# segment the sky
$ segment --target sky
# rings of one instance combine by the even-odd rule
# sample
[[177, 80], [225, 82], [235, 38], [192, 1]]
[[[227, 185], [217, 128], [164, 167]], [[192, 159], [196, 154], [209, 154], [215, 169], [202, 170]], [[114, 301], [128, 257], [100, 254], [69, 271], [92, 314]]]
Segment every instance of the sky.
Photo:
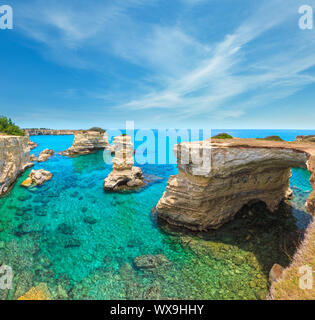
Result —
[[135, 121], [135, 128], [161, 128], [300, 129], [315, 129], [315, 30], [301, 30], [298, 23], [300, 18], [299, 7], [306, 4], [315, 8], [315, 0], [116, 0], [5, 0], [0, 3], [13, 6], [13, 30], [0, 30], [0, 114], [11, 117], [22, 128], [86, 129], [96, 125], [105, 128], [124, 128], [126, 121]]

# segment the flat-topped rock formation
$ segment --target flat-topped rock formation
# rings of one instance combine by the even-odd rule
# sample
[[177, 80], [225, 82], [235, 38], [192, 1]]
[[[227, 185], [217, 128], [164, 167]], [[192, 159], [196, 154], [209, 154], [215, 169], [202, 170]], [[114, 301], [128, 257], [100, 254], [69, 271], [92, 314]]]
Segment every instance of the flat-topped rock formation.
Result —
[[7, 192], [10, 188], [15, 182], [19, 175], [23, 173], [25, 169], [31, 167], [33, 164], [29, 162], [29, 157], [28, 136], [12, 136], [4, 135], [0, 137], [0, 196]]
[[72, 135], [80, 131], [76, 130], [62, 130], [44, 129], [24, 129], [26, 135], [32, 136], [45, 135]]
[[134, 150], [133, 146], [131, 142], [131, 137], [127, 135], [123, 135], [114, 138], [114, 146], [113, 150], [115, 154], [113, 161], [113, 170], [107, 177], [104, 182], [104, 189], [108, 191], [117, 191], [125, 189], [130, 189], [139, 187], [143, 185], [143, 176], [142, 172], [140, 168], [134, 166]]
[[70, 156], [89, 154], [95, 152], [99, 150], [103, 150], [109, 146], [108, 137], [106, 132], [88, 131], [82, 131], [74, 133], [74, 139], [73, 144], [70, 148], [65, 151], [60, 153], [61, 155]]
[[[213, 139], [201, 142], [181, 143], [174, 149], [177, 155], [179, 175], [170, 177], [166, 191], [154, 209], [160, 219], [164, 220], [173, 225], [184, 227], [194, 230], [216, 229], [226, 222], [232, 219], [237, 212], [245, 205], [261, 201], [265, 202], [270, 211], [275, 211], [282, 200], [290, 195], [289, 180], [292, 167], [300, 167], [307, 168], [311, 173], [311, 182], [314, 187], [315, 180], [315, 144], [304, 142], [292, 142], [270, 141], [254, 139], [228, 139], [220, 140]], [[307, 208], [310, 213], [315, 213], [315, 188], [306, 203]], [[192, 162], [196, 158], [200, 151], [206, 156], [202, 162]], [[211, 168], [204, 166], [204, 162], [210, 162]]]

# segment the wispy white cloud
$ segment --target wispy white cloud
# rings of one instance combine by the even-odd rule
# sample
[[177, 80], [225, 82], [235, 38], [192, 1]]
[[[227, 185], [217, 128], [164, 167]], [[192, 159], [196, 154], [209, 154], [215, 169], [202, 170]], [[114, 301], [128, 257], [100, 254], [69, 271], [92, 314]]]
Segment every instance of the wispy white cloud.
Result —
[[[313, 53], [315, 48], [314, 41], [305, 41], [301, 34], [295, 39], [294, 46], [291, 51], [281, 50], [281, 44], [277, 43], [267, 57], [263, 56], [249, 63], [246, 59], [249, 44], [267, 32], [277, 27], [296, 15], [296, 8], [288, 3], [284, 5], [278, 1], [268, 2], [260, 8], [231, 35], [227, 35], [223, 41], [215, 46], [211, 53], [211, 58], [199, 60], [199, 66], [188, 72], [180, 78], [173, 78], [165, 85], [165, 89], [158, 91], [154, 90], [147, 94], [124, 104], [120, 107], [135, 110], [156, 108], [170, 110], [178, 110], [178, 118], [188, 118], [197, 114], [213, 117], [215, 110], [215, 118], [238, 117], [244, 113], [246, 109], [265, 104], [269, 101], [274, 101], [293, 94], [304, 86], [315, 82], [315, 77], [303, 74], [303, 72], [315, 65], [315, 57]], [[228, 101], [244, 94], [249, 95], [241, 104]], [[249, 96], [254, 91], [254, 97]], [[224, 105], [224, 111], [219, 109]]]
[[[80, 0], [74, 4], [64, 1], [55, 1], [49, 0], [44, 3], [36, 0], [32, 11], [28, 5], [20, 6], [21, 30], [30, 37], [44, 45], [44, 53], [59, 63], [67, 64], [74, 67], [93, 68], [103, 72], [106, 55], [115, 56], [144, 71], [140, 78], [131, 80], [138, 82], [135, 91], [130, 90], [128, 99], [123, 95], [115, 96], [108, 92], [94, 94], [94, 97], [108, 101], [116, 108], [127, 111], [134, 110], [159, 110], [167, 116], [169, 112], [178, 113], [179, 118], [185, 119], [199, 114], [208, 117], [227, 118], [239, 117], [249, 108], [291, 95], [301, 88], [315, 81], [314, 76], [304, 72], [315, 65], [315, 41], [310, 38], [309, 34], [301, 33], [298, 29], [290, 30], [290, 36], [294, 41], [294, 45], [284, 46], [274, 40], [264, 43], [259, 42], [265, 34], [290, 23], [292, 18], [297, 19], [297, 1], [267, 0], [251, 11], [251, 15], [232, 32], [223, 36], [221, 42], [207, 42], [202, 38], [198, 39], [184, 31], [183, 25], [194, 21], [181, 21], [179, 17], [167, 23], [152, 21], [134, 15], [132, 10], [150, 6], [153, 11], [156, 5], [154, 1], [135, 0], [94, 2], [90, 6]], [[185, 5], [203, 4], [205, 0], [180, 0]]]

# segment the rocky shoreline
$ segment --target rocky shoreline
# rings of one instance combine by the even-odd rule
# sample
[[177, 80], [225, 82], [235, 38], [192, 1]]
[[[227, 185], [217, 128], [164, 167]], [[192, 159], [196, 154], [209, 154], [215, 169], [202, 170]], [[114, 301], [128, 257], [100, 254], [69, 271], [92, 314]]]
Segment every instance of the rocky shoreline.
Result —
[[30, 156], [29, 154], [30, 150], [28, 144], [29, 140], [27, 136], [0, 136], [0, 196], [4, 195], [13, 186], [17, 179], [25, 170], [33, 165], [30, 161]]
[[[204, 142], [190, 143], [182, 143], [175, 149], [178, 160], [179, 175], [171, 176], [165, 193], [155, 208], [157, 215], [168, 224], [185, 228], [195, 231], [202, 231], [210, 229], [217, 229], [241, 213], [244, 206], [248, 208], [245, 215], [260, 216], [260, 208], [256, 204], [264, 202], [269, 216], [277, 215], [279, 206], [290, 194], [289, 181], [291, 167], [299, 167], [308, 169], [311, 174], [311, 185], [315, 184], [315, 144], [307, 141], [286, 142], [249, 139], [238, 139], [216, 140], [212, 139]], [[104, 190], [115, 191], [140, 188], [143, 183], [143, 176], [140, 168], [134, 167], [134, 156], [133, 147], [129, 136], [124, 135], [114, 138], [115, 156], [113, 163], [113, 170], [104, 182]], [[2, 193], [7, 192], [9, 187], [13, 185], [19, 175], [29, 166], [29, 147], [28, 137], [0, 136], [0, 186]], [[271, 281], [270, 299], [281, 299], [285, 294], [286, 281], [291, 281], [292, 274], [297, 287], [298, 268], [310, 257], [308, 250], [312, 249], [314, 242], [314, 222], [307, 229], [305, 238], [294, 257], [292, 264], [284, 270], [276, 264], [271, 270]], [[110, 147], [105, 135], [100, 133], [79, 132], [84, 135], [84, 139], [75, 139], [72, 147], [68, 150], [67, 155], [77, 155], [86, 154]], [[195, 145], [201, 145], [204, 151], [211, 149], [211, 170], [207, 174], [201, 164], [196, 165], [189, 160], [194, 158], [193, 153], [199, 150]], [[160, 264], [159, 256], [146, 255], [136, 258], [133, 263], [137, 269], [150, 270]], [[52, 173], [41, 170], [31, 172], [24, 186], [41, 185], [52, 178]], [[315, 210], [314, 189], [307, 201], [306, 207], [309, 213], [314, 214]], [[20, 298], [42, 297], [40, 287], [36, 287]], [[194, 241], [183, 236], [183, 244], [188, 246], [200, 254], [200, 248], [196, 246]], [[208, 250], [207, 238], [199, 241], [198, 246], [202, 244]], [[43, 156], [47, 156], [47, 160], [52, 154], [50, 150], [44, 150]], [[243, 242], [243, 247], [254, 233], [250, 232]], [[86, 217], [85, 223], [91, 224], [95, 223], [94, 219]], [[232, 258], [232, 263], [238, 259], [242, 256]], [[69, 246], [78, 246], [73, 241]], [[235, 241], [225, 240], [232, 245]], [[273, 258], [268, 260], [280, 263]], [[296, 297], [292, 292], [291, 297]]]
[[80, 131], [78, 130], [62, 130], [44, 129], [24, 129], [26, 135], [30, 136], [49, 135], [73, 135], [78, 132]]

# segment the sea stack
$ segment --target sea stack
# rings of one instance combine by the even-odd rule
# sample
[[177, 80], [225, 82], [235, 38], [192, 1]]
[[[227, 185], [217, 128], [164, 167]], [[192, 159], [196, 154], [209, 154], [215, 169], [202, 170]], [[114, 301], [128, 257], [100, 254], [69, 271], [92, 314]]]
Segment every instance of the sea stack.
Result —
[[99, 150], [103, 150], [109, 146], [108, 138], [107, 134], [105, 130], [101, 130], [97, 131], [90, 130], [86, 131], [75, 132], [73, 144], [70, 148], [65, 151], [60, 153], [61, 155], [70, 156], [83, 155], [93, 153]]
[[[201, 142], [180, 143], [175, 149], [178, 161], [179, 174], [170, 177], [167, 188], [154, 210], [160, 219], [164, 220], [170, 224], [198, 231], [218, 228], [235, 217], [234, 216], [245, 204], [251, 206], [258, 202], [264, 202], [269, 211], [274, 212], [282, 201], [290, 195], [289, 181], [292, 167], [298, 167], [307, 168], [311, 173], [311, 183], [314, 187], [315, 161], [315, 145], [308, 143], [269, 141], [254, 139], [227, 139], [223, 140], [208, 140]], [[203, 154], [208, 155], [211, 165], [208, 170], [203, 170], [201, 162], [192, 161], [201, 150]], [[307, 201], [307, 210], [314, 215], [315, 205], [315, 187]]]
[[131, 142], [131, 137], [127, 135], [122, 135], [114, 138], [114, 148], [115, 156], [113, 160], [113, 168], [112, 172], [108, 175], [104, 182], [104, 189], [108, 191], [118, 191], [132, 189], [137, 188], [143, 185], [143, 175], [141, 169], [138, 167], [134, 166], [134, 150], [133, 146]]

